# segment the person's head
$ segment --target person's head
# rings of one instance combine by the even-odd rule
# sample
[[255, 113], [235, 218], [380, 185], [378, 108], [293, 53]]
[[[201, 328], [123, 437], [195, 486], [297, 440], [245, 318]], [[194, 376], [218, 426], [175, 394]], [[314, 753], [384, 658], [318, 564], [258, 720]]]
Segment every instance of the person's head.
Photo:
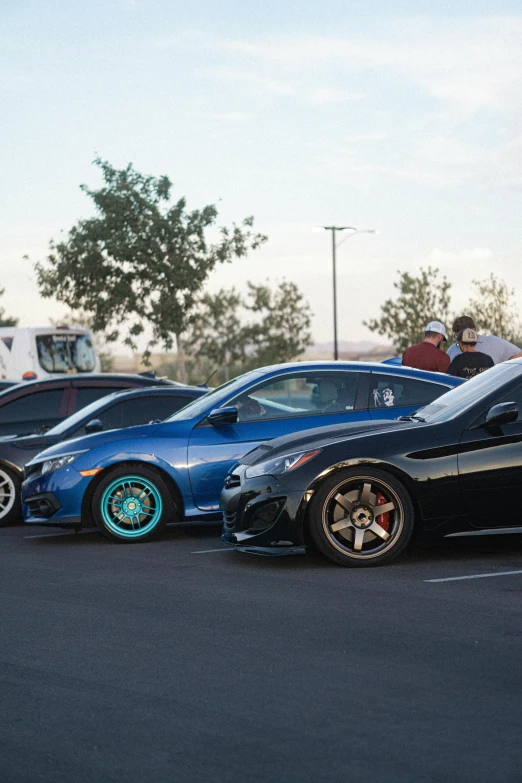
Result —
[[453, 323], [452, 328], [453, 333], [457, 339], [459, 334], [465, 329], [470, 329], [476, 331], [476, 325], [473, 319], [469, 316], [458, 316]]
[[473, 329], [469, 328], [465, 328], [457, 334], [457, 340], [460, 348], [462, 352], [473, 352], [476, 350], [476, 346], [478, 339], [477, 332]]
[[446, 328], [441, 322], [437, 321], [433, 321], [428, 323], [425, 329], [425, 341], [433, 344], [438, 348], [442, 342], [446, 340]]

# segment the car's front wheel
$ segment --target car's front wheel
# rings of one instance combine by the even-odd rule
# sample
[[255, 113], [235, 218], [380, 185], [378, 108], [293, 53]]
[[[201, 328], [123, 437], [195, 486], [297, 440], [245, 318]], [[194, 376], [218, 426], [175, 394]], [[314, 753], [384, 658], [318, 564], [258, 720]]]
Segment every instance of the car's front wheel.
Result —
[[105, 475], [94, 492], [92, 503], [93, 517], [100, 531], [108, 538], [123, 542], [143, 542], [157, 537], [169, 522], [174, 520], [175, 509], [168, 486], [158, 471], [145, 465], [135, 465], [129, 464], [119, 466]]
[[21, 504], [20, 495], [21, 485], [20, 480], [14, 472], [3, 465], [0, 469], [0, 526], [7, 526], [21, 520]]
[[346, 469], [334, 474], [321, 485], [312, 498], [308, 515], [309, 535], [316, 548], [329, 559], [344, 566], [375, 566], [389, 563], [405, 548], [413, 532], [414, 512], [412, 501], [405, 487], [393, 476], [377, 469], [363, 467]]

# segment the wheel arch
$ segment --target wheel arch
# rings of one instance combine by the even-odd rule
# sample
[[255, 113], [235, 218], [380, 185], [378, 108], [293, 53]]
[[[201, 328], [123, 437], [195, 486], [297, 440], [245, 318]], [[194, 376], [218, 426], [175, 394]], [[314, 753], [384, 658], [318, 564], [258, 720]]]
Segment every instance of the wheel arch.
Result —
[[9, 461], [4, 458], [0, 458], [0, 468], [3, 467], [7, 468], [14, 472], [20, 479], [23, 474], [23, 468]]
[[92, 500], [96, 489], [104, 478], [114, 469], [127, 465], [133, 468], [140, 465], [157, 471], [170, 489], [176, 510], [177, 521], [181, 521], [184, 517], [184, 506], [182, 496], [178, 486], [174, 479], [160, 466], [154, 464], [150, 464], [148, 461], [137, 459], [126, 459], [120, 462], [116, 462], [104, 467], [102, 471], [96, 475], [89, 484], [82, 500], [81, 514], [82, 524], [89, 518], [91, 509]]
[[331, 466], [314, 478], [303, 495], [297, 514], [298, 521], [302, 528], [305, 544], [308, 536], [307, 528], [310, 500], [322, 483], [333, 475], [345, 469], [370, 467], [390, 473], [404, 485], [411, 499], [414, 510], [415, 525], [422, 517], [421, 509], [415, 491], [415, 481], [405, 472], [392, 463], [377, 459], [366, 458], [346, 460]]

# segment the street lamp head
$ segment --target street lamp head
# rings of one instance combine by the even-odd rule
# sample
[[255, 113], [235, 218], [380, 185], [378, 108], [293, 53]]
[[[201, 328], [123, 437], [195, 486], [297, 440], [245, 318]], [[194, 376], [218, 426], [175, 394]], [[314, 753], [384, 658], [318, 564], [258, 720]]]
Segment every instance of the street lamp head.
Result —
[[355, 232], [359, 231], [355, 227], [345, 226], [335, 226], [316, 226], [311, 229], [312, 232], [323, 232], [327, 230], [344, 231], [348, 231]]

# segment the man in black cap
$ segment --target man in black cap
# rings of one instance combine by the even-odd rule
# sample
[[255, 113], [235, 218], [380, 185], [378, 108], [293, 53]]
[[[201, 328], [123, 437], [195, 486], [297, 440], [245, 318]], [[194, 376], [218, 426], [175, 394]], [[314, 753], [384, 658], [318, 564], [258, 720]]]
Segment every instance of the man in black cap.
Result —
[[448, 374], [468, 380], [480, 373], [494, 366], [494, 360], [487, 354], [476, 350], [476, 346], [478, 341], [478, 336], [476, 331], [470, 328], [464, 328], [457, 336], [458, 344], [461, 352], [452, 361], [448, 370]]

